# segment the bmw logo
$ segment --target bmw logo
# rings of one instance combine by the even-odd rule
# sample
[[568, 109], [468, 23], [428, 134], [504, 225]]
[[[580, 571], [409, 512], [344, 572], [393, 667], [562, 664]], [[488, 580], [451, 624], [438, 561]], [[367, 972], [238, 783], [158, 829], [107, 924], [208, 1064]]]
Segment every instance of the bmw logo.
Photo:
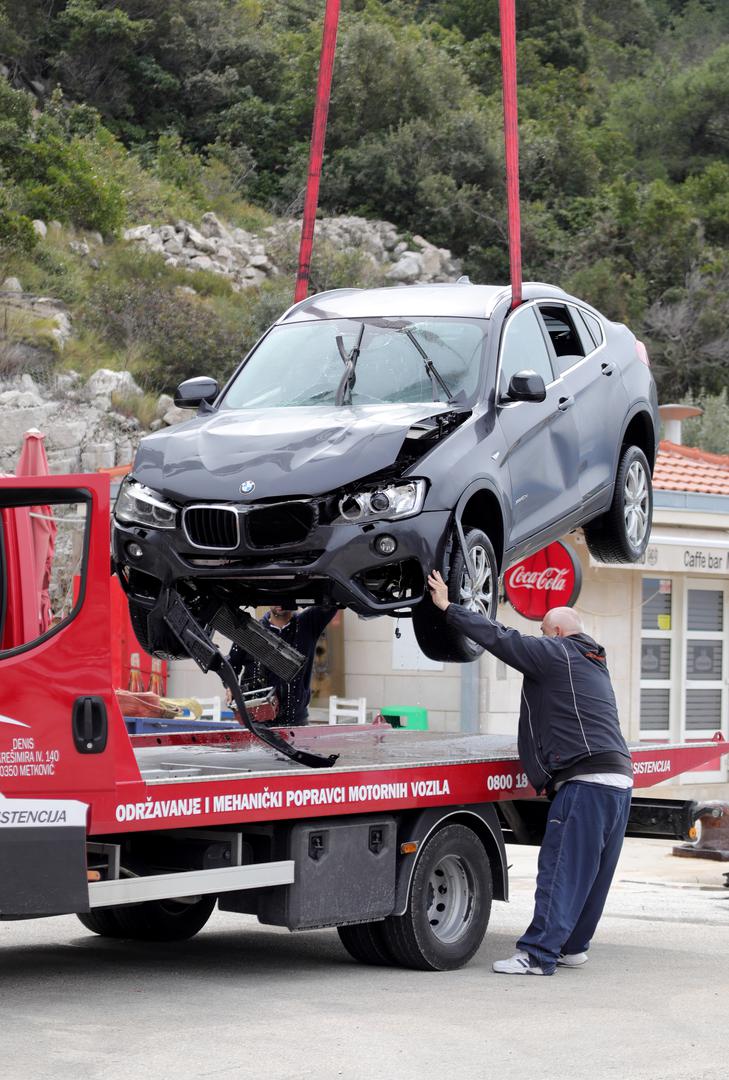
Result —
[[240, 486], [240, 492], [243, 494], [248, 494], [252, 493], [255, 489], [255, 482], [251, 480], [245, 480]]

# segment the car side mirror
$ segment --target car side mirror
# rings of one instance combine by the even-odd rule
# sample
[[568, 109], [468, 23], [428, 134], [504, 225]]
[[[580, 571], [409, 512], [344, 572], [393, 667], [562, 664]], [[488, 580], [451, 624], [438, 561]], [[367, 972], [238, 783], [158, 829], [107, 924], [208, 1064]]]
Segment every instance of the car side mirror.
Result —
[[509, 401], [523, 401], [540, 402], [546, 399], [546, 389], [543, 377], [532, 370], [525, 369], [514, 374], [511, 378], [506, 396]]
[[216, 380], [203, 376], [199, 376], [184, 381], [177, 387], [174, 397], [174, 403], [177, 407], [189, 409], [199, 407], [203, 402], [211, 404], [219, 394], [219, 386]]

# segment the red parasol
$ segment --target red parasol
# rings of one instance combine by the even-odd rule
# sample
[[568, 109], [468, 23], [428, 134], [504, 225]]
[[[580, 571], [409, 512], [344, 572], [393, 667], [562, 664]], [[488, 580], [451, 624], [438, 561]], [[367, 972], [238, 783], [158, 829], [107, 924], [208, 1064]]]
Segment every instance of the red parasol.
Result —
[[0, 511], [0, 523], [2, 527], [6, 590], [4, 618], [2, 618], [2, 599], [0, 595], [0, 649], [7, 650], [26, 644], [38, 637], [38, 610], [34, 591], [23, 586], [34, 571], [31, 518], [27, 507], [6, 507]]
[[[46, 505], [30, 507], [33, 562], [33, 569], [38, 601], [38, 627], [37, 634], [42, 634], [49, 628], [52, 616], [49, 589], [57, 528], [51, 507]], [[24, 441], [16, 471], [16, 476], [47, 476], [50, 472], [44, 445], [45, 436], [36, 429], [30, 429], [24, 435]]]

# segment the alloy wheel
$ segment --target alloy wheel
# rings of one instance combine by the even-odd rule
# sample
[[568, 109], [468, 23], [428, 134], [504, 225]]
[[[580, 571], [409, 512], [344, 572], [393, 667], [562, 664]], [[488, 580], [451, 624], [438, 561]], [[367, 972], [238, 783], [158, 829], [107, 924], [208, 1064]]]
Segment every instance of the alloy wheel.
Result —
[[459, 593], [461, 605], [467, 609], [481, 614], [488, 617], [492, 611], [493, 588], [494, 587], [490, 562], [486, 551], [482, 546], [477, 544], [469, 552], [475, 576], [473, 580], [466, 567], [462, 575]]
[[640, 461], [633, 461], [628, 470], [625, 482], [623, 499], [626, 534], [632, 546], [637, 549], [642, 545], [649, 527], [649, 488], [645, 471]]

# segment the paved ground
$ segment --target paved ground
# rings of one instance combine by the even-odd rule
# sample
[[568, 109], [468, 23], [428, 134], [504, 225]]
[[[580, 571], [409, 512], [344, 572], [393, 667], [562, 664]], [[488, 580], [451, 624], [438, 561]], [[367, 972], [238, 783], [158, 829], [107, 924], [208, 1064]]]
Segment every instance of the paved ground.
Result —
[[449, 1080], [521, 1080], [532, 1076], [576, 1080], [725, 1080], [729, 1055], [729, 889], [723, 888], [725, 864], [673, 858], [664, 842], [628, 841], [606, 915], [586, 967], [547, 978], [493, 976], [490, 962], [511, 953], [514, 940], [528, 919], [533, 888], [535, 850], [511, 848], [513, 897], [510, 905], [496, 904], [486, 942], [472, 963], [461, 972], [434, 974], [362, 967], [350, 961], [332, 931], [294, 935], [262, 927], [243, 917], [218, 912], [198, 938], [182, 946], [146, 946], [104, 941], [87, 933], [73, 917], [0, 925], [0, 1077], [4, 1080], [205, 1080], [269, 1080], [423, 1080], [441, 1076]]

